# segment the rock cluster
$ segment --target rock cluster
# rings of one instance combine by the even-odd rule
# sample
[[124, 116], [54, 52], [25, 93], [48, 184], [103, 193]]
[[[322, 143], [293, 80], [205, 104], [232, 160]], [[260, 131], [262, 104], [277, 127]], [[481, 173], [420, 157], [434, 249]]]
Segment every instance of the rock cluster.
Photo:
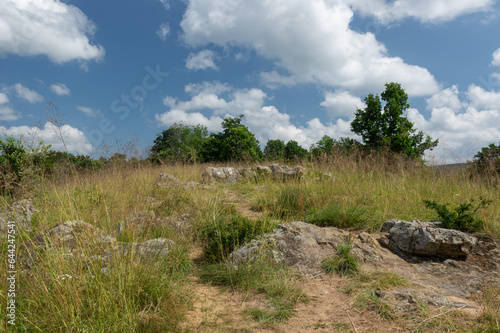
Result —
[[202, 175], [202, 177], [205, 183], [221, 182], [230, 183], [235, 183], [243, 179], [247, 179], [262, 176], [269, 176], [279, 180], [301, 179], [304, 175], [304, 168], [301, 166], [281, 166], [277, 164], [273, 164], [269, 166], [255, 166], [251, 168], [246, 168], [236, 169], [232, 167], [208, 167]]
[[[484, 236], [480, 239], [460, 232], [439, 228], [437, 223], [415, 221], [411, 222], [392, 220], [383, 225], [383, 234], [370, 234], [363, 232], [353, 239], [351, 245], [352, 251], [361, 262], [371, 269], [394, 272], [410, 281], [410, 286], [393, 288], [380, 293], [379, 297], [396, 310], [407, 311], [418, 307], [418, 301], [431, 305], [462, 308], [476, 309], [480, 306], [470, 299], [473, 295], [479, 295], [486, 284], [500, 280], [500, 246], [490, 238]], [[322, 259], [336, 254], [339, 243], [344, 242], [348, 239], [348, 233], [333, 227], [322, 228], [303, 222], [293, 222], [279, 225], [275, 230], [245, 244], [234, 251], [228, 258], [229, 263], [236, 266], [262, 258], [287, 265], [310, 279], [324, 274], [321, 268]]]
[[[134, 243], [120, 242], [115, 238], [97, 227], [83, 221], [68, 221], [62, 222], [38, 235], [32, 239], [22, 244], [19, 256], [19, 263], [26, 268], [30, 268], [39, 262], [41, 254], [47, 251], [60, 251], [66, 257], [80, 257], [89, 262], [97, 262], [104, 267], [111, 265], [114, 261], [124, 258], [133, 258], [142, 263], [149, 263], [153, 259], [157, 259], [166, 256], [175, 245], [173, 241], [163, 238], [152, 239], [141, 243]], [[145, 211], [127, 216], [118, 229], [118, 236], [132, 227], [139, 231], [153, 221], [157, 221], [152, 211]]]

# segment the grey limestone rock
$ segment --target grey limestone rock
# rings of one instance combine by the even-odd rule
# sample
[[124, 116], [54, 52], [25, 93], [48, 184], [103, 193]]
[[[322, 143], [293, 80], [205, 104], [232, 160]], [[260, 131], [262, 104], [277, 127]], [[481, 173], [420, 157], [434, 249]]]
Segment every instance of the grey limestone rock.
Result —
[[386, 240], [381, 242], [392, 250], [399, 250], [406, 253], [427, 256], [446, 258], [454, 258], [466, 256], [474, 249], [477, 239], [473, 236], [457, 230], [439, 228], [439, 222], [423, 222], [416, 220], [410, 222], [397, 220], [386, 221], [380, 231], [388, 233]]

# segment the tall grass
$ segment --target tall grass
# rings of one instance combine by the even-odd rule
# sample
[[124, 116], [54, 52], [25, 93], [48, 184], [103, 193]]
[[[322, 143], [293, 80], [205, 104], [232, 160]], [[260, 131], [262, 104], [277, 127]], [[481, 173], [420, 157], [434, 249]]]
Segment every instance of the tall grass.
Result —
[[[192, 266], [188, 254], [192, 247], [200, 244], [205, 250], [205, 263], [223, 261], [230, 251], [244, 242], [275, 227], [277, 223], [301, 219], [323, 226], [335, 226], [350, 229], [377, 230], [384, 221], [394, 218], [431, 220], [437, 218], [434, 212], [425, 207], [424, 199], [456, 206], [473, 198], [484, 197], [493, 203], [477, 213], [485, 222], [485, 232], [500, 238], [500, 189], [491, 182], [486, 182], [464, 170], [439, 172], [417, 163], [381, 156], [367, 158], [339, 155], [303, 165], [308, 169], [303, 179], [286, 182], [260, 177], [235, 184], [213, 185], [211, 189], [196, 188], [186, 189], [181, 186], [159, 187], [155, 184], [161, 172], [169, 173], [183, 181], [201, 181], [201, 174], [207, 165], [137, 166], [116, 165], [90, 173], [72, 173], [58, 180], [42, 178], [35, 186], [23, 191], [25, 197], [30, 198], [37, 210], [32, 220], [32, 232], [19, 237], [17, 245], [62, 221], [83, 220], [115, 237], [119, 225], [127, 215], [145, 210], [153, 210], [158, 219], [188, 214], [190, 227], [187, 233], [182, 233], [169, 223], [159, 223], [143, 232], [133, 233], [119, 239], [132, 243], [160, 237], [172, 239], [178, 246], [166, 257], [147, 265], [138, 264], [136, 260], [123, 258], [107, 268], [96, 262], [75, 256], [71, 259], [57, 250], [47, 251], [35, 268], [18, 273], [18, 324], [14, 331], [47, 332], [87, 331], [91, 332], [178, 331], [191, 299], [187, 277]], [[279, 267], [267, 264], [241, 267], [235, 270], [221, 262], [205, 271], [203, 281], [227, 285], [237, 289], [262, 292], [268, 296], [271, 307], [270, 313], [255, 309], [250, 310], [252, 317], [262, 321], [279, 321], [293, 315], [293, 307], [302, 296], [293, 275]], [[226, 202], [226, 188], [240, 194], [254, 210], [262, 212], [264, 217], [257, 222], [241, 217], [233, 203]], [[0, 288], [0, 327], [5, 329], [6, 279], [1, 275]], [[321, 172], [331, 172], [333, 179], [316, 180]], [[6, 261], [0, 262], [0, 272], [7, 272]], [[0, 251], [3, 256], [7, 248], [3, 241]], [[155, 198], [158, 204], [151, 204], [150, 198]], [[496, 321], [492, 321], [492, 327], [498, 326]]]

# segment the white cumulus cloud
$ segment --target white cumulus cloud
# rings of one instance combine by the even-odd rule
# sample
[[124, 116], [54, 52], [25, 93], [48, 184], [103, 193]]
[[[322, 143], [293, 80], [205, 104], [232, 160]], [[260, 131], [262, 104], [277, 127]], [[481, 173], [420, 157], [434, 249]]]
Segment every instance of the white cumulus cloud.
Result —
[[74, 60], [85, 62], [93, 60], [101, 60], [105, 53], [103, 46], [93, 44], [90, 39], [94, 35], [95, 26], [81, 10], [74, 6], [60, 1], [48, 0], [31, 1], [27, 0], [2, 0], [0, 4], [0, 56], [5, 56], [9, 54], [15, 54], [21, 56], [45, 55], [52, 61], [56, 63], [62, 63]]
[[386, 47], [378, 41], [373, 33], [363, 33], [352, 30], [350, 26], [354, 14], [350, 4], [346, 1], [316, 0], [312, 1], [290, 0], [278, 0], [274, 1], [260, 0], [245, 1], [237, 0], [190, 0], [181, 25], [185, 42], [189, 45], [198, 47], [213, 44], [228, 48], [235, 46], [253, 49], [262, 57], [274, 60], [281, 76], [271, 72], [263, 75], [264, 80], [289, 83], [298, 82], [316, 82], [345, 89], [358, 94], [374, 91], [381, 91], [387, 82], [400, 82], [410, 96], [429, 95], [439, 91], [440, 87], [432, 74], [425, 68], [405, 63], [403, 59], [389, 56]]
[[59, 83], [55, 83], [57, 84], [52, 84], [49, 88], [56, 94], [60, 96], [69, 95], [70, 95], [70, 90], [65, 84]]
[[26, 87], [19, 83], [16, 83], [16, 84], [12, 86], [18, 97], [23, 99], [31, 103], [35, 103], [40, 102], [44, 100], [43, 96], [38, 93], [37, 92]]
[[203, 50], [198, 53], [190, 53], [186, 62], [186, 68], [192, 70], [199, 70], [212, 69], [216, 70], [218, 69], [214, 61], [214, 57], [215, 55], [213, 51], [209, 50]]
[[359, 97], [351, 95], [349, 92], [341, 89], [339, 89], [332, 92], [327, 92], [325, 95], [325, 100], [321, 104], [327, 111], [331, 118], [342, 117], [346, 117], [352, 119], [357, 109], [363, 109], [367, 106], [365, 104]]
[[460, 93], [456, 86], [444, 90], [431, 97], [428, 101], [428, 106], [431, 110], [430, 119], [426, 119], [417, 109], [408, 110], [408, 119], [414, 123], [416, 128], [429, 135], [434, 139], [439, 139], [439, 144], [435, 151], [427, 153], [428, 158], [432, 156], [439, 163], [447, 163], [464, 162], [471, 159], [481, 148], [498, 141], [500, 134], [500, 92], [488, 91], [471, 84], [461, 100], [459, 100]]
[[[69, 153], [78, 154], [90, 154], [94, 148], [82, 131], [67, 124], [60, 127], [58, 127], [48, 122], [42, 128], [25, 126], [12, 127], [8, 128], [0, 125], [0, 133], [4, 135], [12, 136], [20, 138], [21, 136], [27, 139], [37, 141], [42, 141], [46, 144], [52, 145], [52, 150], [64, 151], [67, 149]], [[60, 138], [62, 136], [64, 142], [62, 142]]]

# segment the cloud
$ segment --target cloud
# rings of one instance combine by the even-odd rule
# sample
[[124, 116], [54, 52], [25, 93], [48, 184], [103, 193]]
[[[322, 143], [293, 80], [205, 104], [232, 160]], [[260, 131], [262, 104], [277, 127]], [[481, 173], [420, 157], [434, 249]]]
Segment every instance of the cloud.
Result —
[[338, 89], [333, 92], [327, 92], [325, 95], [325, 99], [320, 105], [324, 107], [331, 118], [341, 117], [345, 117], [352, 120], [357, 109], [363, 109], [367, 106], [365, 104], [359, 97], [351, 95], [349, 92], [341, 89]]
[[434, 139], [439, 139], [439, 144], [435, 152], [428, 152], [426, 157], [431, 157], [441, 163], [448, 163], [465, 162], [478, 152], [480, 148], [496, 142], [500, 136], [500, 92], [487, 91], [472, 84], [463, 96], [463, 100], [459, 100], [460, 93], [455, 86], [444, 90], [431, 97], [428, 101], [428, 107], [431, 106], [431, 117], [427, 120], [417, 109], [409, 109], [407, 118], [414, 123], [416, 128], [429, 135]]
[[21, 116], [20, 113], [14, 110], [11, 106], [7, 105], [0, 105], [0, 121], [10, 121], [17, 120], [22, 117]]
[[56, 94], [60, 96], [69, 95], [70, 95], [70, 90], [65, 84], [59, 83], [55, 83], [57, 84], [52, 84], [49, 88]]
[[156, 32], [158, 36], [159, 36], [161, 40], [166, 41], [167, 37], [168, 36], [170, 32], [170, 28], [168, 23], [162, 23], [159, 28]]
[[170, 5], [168, 0], [158, 0], [163, 6], [166, 10], [169, 10], [170, 9]]
[[410, 0], [398, 0], [394, 1], [378, 0], [349, 0], [345, 2], [350, 4], [352, 8], [364, 15], [376, 17], [382, 23], [387, 23], [404, 19], [410, 17], [428, 23], [437, 23], [445, 21], [449, 21], [461, 16], [478, 12], [485, 12], [490, 10], [495, 0], [479, 0], [475, 1], [463, 0], [422, 0], [418, 1]]
[[19, 83], [16, 83], [12, 88], [14, 89], [18, 97], [24, 99], [29, 102], [31, 103], [35, 103], [40, 102], [44, 100], [44, 97], [38, 93], [32, 90], [31, 90]]
[[93, 44], [90, 40], [96, 29], [94, 23], [78, 8], [60, 1], [46, 0], [31, 1], [27, 0], [8, 0], [0, 2], [0, 49], [0, 56], [11, 54], [25, 56], [46, 55], [53, 63], [62, 63], [74, 60], [85, 62], [93, 60], [98, 61], [104, 57], [105, 51], [102, 46]]
[[455, 84], [451, 87], [443, 90], [435, 94], [425, 101], [427, 101], [427, 109], [432, 110], [432, 109], [441, 108], [445, 107], [455, 111], [455, 112], [459, 112], [462, 108], [462, 103], [459, 98], [458, 94], [459, 94], [458, 88]]
[[[357, 94], [383, 90], [384, 84], [391, 81], [400, 82], [410, 96], [429, 95], [439, 91], [440, 87], [434, 77], [427, 69], [406, 63], [400, 57], [390, 57], [385, 46], [377, 40], [374, 34], [357, 32], [349, 28], [354, 14], [347, 0], [332, 1], [322, 0], [311, 1], [291, 0], [256, 0], [252, 1], [222, 0], [207, 1], [203, 0], [190, 0], [181, 25], [184, 40], [188, 45], [197, 47], [213, 44], [228, 48], [234, 47], [239, 53], [242, 48], [255, 50], [258, 55], [274, 61], [277, 67], [275, 71], [262, 75], [265, 80], [273, 83], [314, 82], [342, 88]], [[287, 81], [282, 75], [289, 76]], [[277, 69], [283, 74], [277, 75]]]
[[[67, 124], [59, 127], [47, 122], [43, 128], [23, 126], [6, 128], [6, 127], [0, 125], [0, 134], [18, 137], [22, 136], [25, 138], [32, 139], [37, 142], [41, 140], [46, 144], [51, 144], [53, 150], [63, 151], [68, 150], [68, 152], [75, 154], [90, 154], [94, 149], [87, 138], [82, 131]], [[59, 134], [63, 136], [64, 142], [60, 141]]]
[[500, 110], [500, 92], [488, 91], [473, 84], [468, 87], [467, 96], [469, 100], [472, 107], [477, 108]]
[[192, 70], [204, 70], [210, 68], [216, 70], [218, 69], [214, 62], [214, 57], [215, 55], [213, 51], [209, 50], [203, 50], [196, 54], [190, 53], [186, 62], [186, 68]]
[[9, 102], [8, 96], [6, 94], [2, 93], [0, 93], [0, 104], [4, 104]]
[[82, 112], [86, 115], [90, 117], [95, 117], [102, 116], [102, 112], [101, 111], [92, 109], [93, 108], [78, 105], [76, 108], [78, 110]]
[[492, 64], [494, 66], [499, 66], [500, 68], [500, 48], [499, 48], [493, 53], [493, 57]]
[[260, 73], [260, 77], [262, 82], [269, 88], [272, 89], [276, 89], [281, 86], [285, 86], [288, 87], [293, 86], [299, 82], [300, 80], [296, 79], [298, 78], [294, 76], [289, 76], [283, 75], [274, 70], [270, 72], [264, 72]]
[[[270, 139], [280, 139], [285, 141], [294, 140], [306, 148], [320, 139], [325, 134], [336, 138], [350, 135], [350, 122], [340, 119], [333, 123], [322, 124], [318, 118], [310, 119], [305, 126], [298, 126], [293, 123], [290, 115], [281, 112], [274, 106], [266, 104], [267, 94], [258, 88], [246, 89], [235, 89], [219, 82], [205, 83], [196, 86], [190, 100], [180, 101], [168, 96], [164, 100], [164, 104], [170, 109], [162, 114], [156, 114], [155, 118], [160, 126], [169, 126], [177, 122], [182, 122], [188, 125], [195, 125], [200, 124], [206, 126], [210, 132], [222, 131], [221, 122], [227, 116], [237, 117], [244, 113], [244, 122], [256, 136], [260, 143], [264, 145]], [[186, 90], [192, 90], [194, 85], [187, 85]]]

